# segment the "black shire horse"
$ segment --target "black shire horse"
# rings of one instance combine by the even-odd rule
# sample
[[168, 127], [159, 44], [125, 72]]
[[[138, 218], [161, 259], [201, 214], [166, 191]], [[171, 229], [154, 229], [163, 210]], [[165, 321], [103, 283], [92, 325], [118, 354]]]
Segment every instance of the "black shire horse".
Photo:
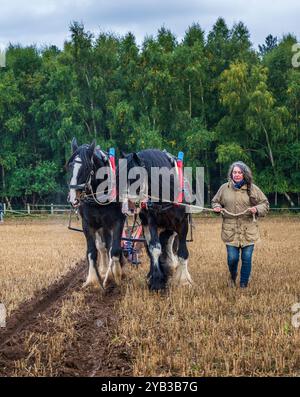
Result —
[[[121, 237], [125, 219], [125, 215], [122, 212], [120, 203], [116, 200], [115, 202], [105, 201], [99, 201], [96, 194], [97, 188], [102, 181], [108, 178], [97, 178], [97, 172], [103, 167], [111, 171], [112, 167], [108, 154], [96, 147], [94, 141], [91, 145], [85, 144], [79, 147], [75, 138], [73, 138], [72, 143], [72, 155], [67, 164], [71, 172], [69, 197], [69, 201], [74, 207], [79, 206], [79, 210], [82, 220], [82, 225], [87, 244], [87, 258], [89, 265], [88, 275], [83, 287], [93, 283], [98, 283], [105, 289], [113, 279], [118, 286], [121, 281], [123, 261], [121, 246]], [[98, 267], [97, 258], [99, 261], [99, 269]]]
[[[189, 225], [188, 218], [189, 214], [185, 212], [185, 207], [176, 205], [165, 200], [162, 194], [162, 178], [158, 181], [159, 185], [159, 196], [157, 202], [153, 202], [155, 197], [151, 196], [151, 167], [158, 167], [159, 170], [163, 167], [168, 170], [174, 169], [170, 155], [163, 151], [155, 149], [147, 149], [137, 153], [123, 154], [123, 158], [127, 160], [127, 176], [128, 186], [139, 179], [149, 179], [141, 181], [141, 186], [145, 188], [145, 201], [139, 213], [147, 245], [147, 251], [150, 258], [150, 270], [147, 277], [148, 285], [150, 290], [160, 290], [166, 287], [170, 274], [175, 284], [180, 285], [193, 284], [188, 269], [188, 257], [189, 255], [186, 242]], [[142, 167], [148, 172], [144, 176], [140, 175], [140, 178], [130, 178], [130, 170], [135, 167]], [[174, 199], [174, 179], [170, 178], [170, 202]], [[128, 199], [132, 201], [141, 201], [141, 195], [138, 188], [136, 198], [133, 193]], [[119, 170], [120, 174], [123, 166], [121, 165]]]

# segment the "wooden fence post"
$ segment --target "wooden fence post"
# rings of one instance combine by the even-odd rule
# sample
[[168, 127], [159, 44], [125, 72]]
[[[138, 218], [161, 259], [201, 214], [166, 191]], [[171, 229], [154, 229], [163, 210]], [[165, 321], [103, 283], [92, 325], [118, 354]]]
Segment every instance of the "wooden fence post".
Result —
[[31, 213], [30, 210], [30, 204], [27, 204], [27, 213], [30, 214]]
[[55, 214], [54, 213], [54, 210], [53, 203], [51, 203], [51, 215]]

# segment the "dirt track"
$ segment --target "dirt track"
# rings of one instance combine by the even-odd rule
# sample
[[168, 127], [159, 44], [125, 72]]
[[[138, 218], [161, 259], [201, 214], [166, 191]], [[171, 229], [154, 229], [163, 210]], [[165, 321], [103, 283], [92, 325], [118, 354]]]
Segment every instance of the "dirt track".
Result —
[[[117, 288], [103, 294], [99, 289], [87, 289], [84, 294], [85, 305], [89, 309], [76, 315], [75, 321], [76, 337], [64, 352], [62, 359], [54, 363], [55, 375], [60, 376], [128, 376], [132, 375], [130, 360], [130, 354], [125, 346], [111, 343], [117, 319], [114, 309], [121, 297], [121, 293]], [[87, 267], [85, 261], [81, 261], [78, 265], [57, 282], [35, 295], [33, 299], [20, 305], [7, 320], [7, 327], [0, 330], [0, 376], [9, 376], [14, 375], [16, 361], [28, 357], [29, 352], [24, 342], [29, 333], [43, 333], [46, 323], [48, 332], [55, 332], [55, 324], [52, 320], [57, 312], [72, 293], [81, 289]]]

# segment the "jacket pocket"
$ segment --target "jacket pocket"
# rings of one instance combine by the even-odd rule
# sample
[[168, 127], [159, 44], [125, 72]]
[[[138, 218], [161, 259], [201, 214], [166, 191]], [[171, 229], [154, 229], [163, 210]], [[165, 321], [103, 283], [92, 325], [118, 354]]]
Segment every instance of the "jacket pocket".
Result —
[[235, 225], [223, 223], [222, 228], [221, 237], [224, 242], [230, 242], [234, 240], [235, 232]]
[[251, 223], [245, 226], [245, 237], [247, 241], [254, 241], [258, 240], [259, 237], [258, 224], [254, 222]]

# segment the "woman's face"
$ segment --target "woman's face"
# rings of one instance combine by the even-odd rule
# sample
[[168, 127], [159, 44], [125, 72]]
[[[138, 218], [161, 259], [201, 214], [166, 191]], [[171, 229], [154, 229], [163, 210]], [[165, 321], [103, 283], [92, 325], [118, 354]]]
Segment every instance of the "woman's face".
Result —
[[240, 182], [243, 178], [243, 173], [241, 169], [237, 166], [235, 166], [232, 172], [232, 177], [235, 183], [236, 182]]

